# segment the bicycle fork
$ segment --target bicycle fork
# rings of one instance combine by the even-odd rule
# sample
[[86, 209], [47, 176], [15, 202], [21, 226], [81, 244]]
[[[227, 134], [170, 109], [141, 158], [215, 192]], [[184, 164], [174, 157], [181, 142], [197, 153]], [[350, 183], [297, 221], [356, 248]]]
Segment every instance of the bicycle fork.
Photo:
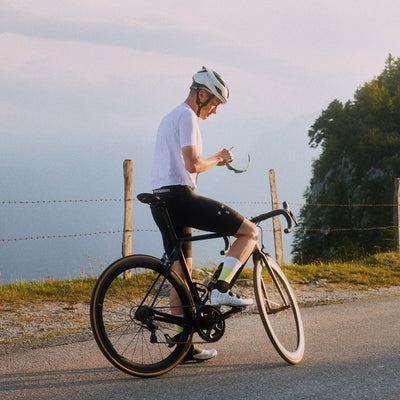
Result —
[[261, 279], [261, 283], [263, 296], [266, 300], [265, 302], [268, 314], [275, 314], [282, 311], [289, 309], [291, 306], [282, 290], [282, 288], [273, 270], [270, 266], [267, 258], [268, 254], [262, 253], [263, 262], [271, 277], [274, 285], [276, 288], [283, 303], [283, 304], [276, 303], [269, 298], [263, 279]]

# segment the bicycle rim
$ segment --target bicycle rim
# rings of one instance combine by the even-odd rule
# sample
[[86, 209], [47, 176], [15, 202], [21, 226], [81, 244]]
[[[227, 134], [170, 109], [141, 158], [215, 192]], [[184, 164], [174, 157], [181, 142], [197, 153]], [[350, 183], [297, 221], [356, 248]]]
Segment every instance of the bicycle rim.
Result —
[[[116, 367], [129, 374], [144, 377], [157, 376], [174, 368], [185, 356], [190, 346], [193, 333], [193, 324], [187, 323], [183, 327], [183, 331], [176, 343], [172, 340], [176, 335], [175, 324], [171, 319], [171, 313], [174, 308], [170, 305], [170, 294], [172, 287], [176, 290], [183, 305], [184, 318], [191, 322], [193, 309], [192, 303], [185, 286], [180, 278], [172, 272], [165, 278], [165, 272], [160, 260], [147, 256], [130, 256], [117, 261], [108, 268], [100, 277], [93, 291], [90, 311], [92, 328], [96, 341], [106, 358]], [[161, 317], [158, 313], [164, 313]]]
[[261, 257], [255, 262], [254, 271], [254, 284], [256, 300], [261, 319], [268, 335], [273, 345], [281, 357], [290, 364], [298, 364], [303, 358], [305, 344], [304, 337], [304, 331], [300, 311], [293, 292], [289, 283], [277, 263], [272, 258], [268, 257]]

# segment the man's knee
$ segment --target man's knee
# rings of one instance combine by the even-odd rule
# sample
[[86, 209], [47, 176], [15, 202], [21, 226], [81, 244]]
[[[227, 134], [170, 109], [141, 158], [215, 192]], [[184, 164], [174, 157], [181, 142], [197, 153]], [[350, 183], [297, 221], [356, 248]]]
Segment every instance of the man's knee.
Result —
[[235, 237], [245, 237], [249, 239], [250, 240], [257, 241], [258, 237], [258, 227], [248, 219], [245, 219], [236, 234]]

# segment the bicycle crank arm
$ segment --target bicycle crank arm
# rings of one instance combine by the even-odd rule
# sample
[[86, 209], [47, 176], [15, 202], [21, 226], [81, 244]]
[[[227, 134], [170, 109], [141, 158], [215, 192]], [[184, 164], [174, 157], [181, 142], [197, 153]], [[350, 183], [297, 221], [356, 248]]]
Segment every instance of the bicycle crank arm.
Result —
[[235, 314], [240, 312], [244, 310], [247, 307], [236, 306], [234, 307], [230, 307], [232, 308], [228, 311], [222, 314], [214, 320], [212, 321], [216, 323], [223, 321], [227, 319]]

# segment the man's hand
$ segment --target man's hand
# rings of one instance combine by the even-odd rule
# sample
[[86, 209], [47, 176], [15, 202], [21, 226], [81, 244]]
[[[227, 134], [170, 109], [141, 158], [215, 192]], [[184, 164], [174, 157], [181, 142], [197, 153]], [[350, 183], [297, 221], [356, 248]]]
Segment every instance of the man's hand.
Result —
[[207, 158], [204, 158], [198, 155], [197, 150], [195, 146], [187, 146], [182, 148], [182, 153], [184, 160], [186, 170], [190, 173], [200, 173], [208, 170], [216, 165], [221, 166], [225, 165], [233, 160], [233, 156], [231, 152], [225, 148], [212, 156]]
[[233, 161], [233, 156], [230, 150], [227, 150], [225, 147], [224, 149], [217, 153], [216, 156], [220, 158], [220, 160], [217, 165], [220, 166], [222, 166]]

